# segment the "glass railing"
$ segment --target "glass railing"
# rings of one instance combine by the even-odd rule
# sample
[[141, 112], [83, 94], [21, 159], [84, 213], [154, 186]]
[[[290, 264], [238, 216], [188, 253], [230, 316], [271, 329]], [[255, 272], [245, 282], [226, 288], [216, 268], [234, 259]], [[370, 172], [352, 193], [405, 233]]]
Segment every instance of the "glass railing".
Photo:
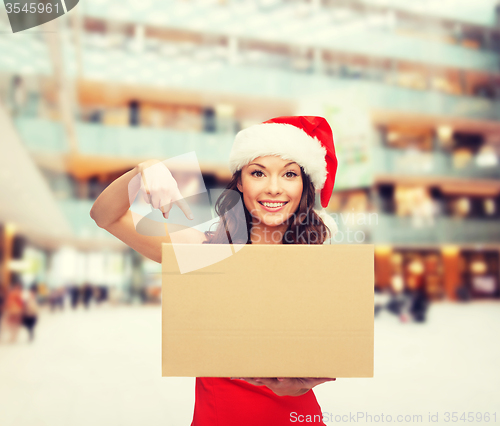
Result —
[[[93, 123], [78, 123], [76, 127], [77, 131], [78, 149], [81, 154], [120, 157], [136, 158], [163, 157], [168, 158], [188, 152], [195, 151], [199, 160], [216, 164], [226, 164], [233, 141], [235, 135], [180, 131], [142, 127], [107, 126]], [[28, 148], [33, 152], [50, 153], [64, 153], [68, 151], [68, 147], [62, 124], [58, 122], [34, 118], [17, 118], [16, 124], [22, 139]]]
[[360, 85], [359, 91], [365, 98], [367, 103], [373, 108], [378, 108], [386, 110], [397, 110], [401, 112], [416, 113], [428, 115], [436, 115], [458, 117], [463, 117], [488, 120], [500, 120], [500, 102], [497, 102], [470, 96], [452, 95], [428, 91], [423, 91], [386, 85], [378, 83], [366, 82], [356, 82], [355, 85]]
[[[368, 228], [367, 235], [369, 241], [378, 244], [404, 244], [411, 243], [418, 244], [481, 243], [500, 243], [500, 219], [462, 219], [447, 217], [435, 217], [431, 222], [411, 217], [400, 217], [393, 215], [378, 214], [372, 221]], [[338, 227], [342, 230], [342, 224]]]
[[401, 175], [436, 176], [479, 178], [486, 179], [500, 179], [500, 168], [498, 164], [487, 166], [480, 166], [477, 162], [477, 158], [472, 157], [470, 161], [465, 165], [461, 167], [454, 166], [453, 159], [451, 155], [441, 151], [424, 152], [415, 150], [406, 150], [377, 147], [373, 149], [373, 164], [375, 173], [385, 173]]
[[20, 135], [21, 139], [29, 149], [35, 152], [50, 153], [64, 153], [68, 151], [68, 149], [65, 132], [61, 122], [44, 119], [23, 117], [15, 119], [16, 126]]
[[451, 6], [451, 2], [445, 1], [433, 1], [411, 0], [402, 1], [398, 0], [364, 0], [361, 2], [374, 6], [393, 7], [397, 9], [414, 13], [419, 15], [460, 21], [488, 26], [496, 26], [495, 7], [495, 2], [487, 0], [474, 2], [467, 0], [455, 0]]
[[96, 154], [105, 156], [145, 158], [150, 157], [163, 157], [168, 158], [188, 152], [195, 151], [200, 161], [218, 163], [227, 162], [234, 135], [181, 131], [141, 127], [132, 127], [106, 126], [98, 124], [78, 123], [77, 130], [79, 147], [82, 154]]

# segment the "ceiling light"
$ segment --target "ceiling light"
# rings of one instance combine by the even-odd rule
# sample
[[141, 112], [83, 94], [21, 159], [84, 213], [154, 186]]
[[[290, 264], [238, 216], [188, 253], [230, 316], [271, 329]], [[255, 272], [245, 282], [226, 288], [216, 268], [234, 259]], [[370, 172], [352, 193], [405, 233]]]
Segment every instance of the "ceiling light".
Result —
[[453, 133], [453, 129], [451, 126], [445, 125], [440, 125], [442, 126], [438, 126], [437, 131], [438, 137], [441, 142], [446, 143], [450, 142], [452, 138]]

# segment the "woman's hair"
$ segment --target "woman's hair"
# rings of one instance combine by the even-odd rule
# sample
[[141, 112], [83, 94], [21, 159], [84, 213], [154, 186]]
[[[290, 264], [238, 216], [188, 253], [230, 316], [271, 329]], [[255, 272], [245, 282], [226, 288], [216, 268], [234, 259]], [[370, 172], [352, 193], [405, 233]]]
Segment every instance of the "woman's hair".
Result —
[[[235, 243], [240, 244], [251, 244], [252, 217], [245, 205], [243, 199], [243, 193], [238, 189], [237, 185], [241, 176], [241, 170], [237, 170], [233, 175], [230, 182], [217, 200], [215, 206], [215, 211], [219, 218], [215, 231], [204, 231], [207, 239], [204, 243], [213, 244]], [[322, 220], [313, 210], [315, 199], [315, 188], [309, 177], [301, 167], [301, 173], [303, 185], [303, 190], [298, 208], [291, 217], [287, 220], [288, 226], [282, 238], [282, 244], [322, 244], [327, 239], [331, 237], [330, 232]], [[232, 209], [240, 200], [243, 206], [245, 221], [242, 220], [242, 215], [238, 213], [240, 209]]]

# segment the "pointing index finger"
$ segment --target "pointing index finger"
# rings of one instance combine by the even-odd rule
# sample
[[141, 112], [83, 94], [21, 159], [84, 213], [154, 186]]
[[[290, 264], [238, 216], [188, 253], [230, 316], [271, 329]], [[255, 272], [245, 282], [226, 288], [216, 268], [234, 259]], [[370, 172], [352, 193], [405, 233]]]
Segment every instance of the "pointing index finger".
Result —
[[175, 201], [175, 204], [181, 209], [188, 219], [193, 220], [194, 218], [194, 216], [190, 208], [184, 198], [179, 198], [179, 199]]
[[145, 192], [144, 197], [148, 197], [146, 198], [148, 199], [144, 198], [146, 202], [152, 205], [152, 196], [149, 189], [144, 172], [144, 171], [140, 170], [142, 171], [140, 172], [143, 185]]

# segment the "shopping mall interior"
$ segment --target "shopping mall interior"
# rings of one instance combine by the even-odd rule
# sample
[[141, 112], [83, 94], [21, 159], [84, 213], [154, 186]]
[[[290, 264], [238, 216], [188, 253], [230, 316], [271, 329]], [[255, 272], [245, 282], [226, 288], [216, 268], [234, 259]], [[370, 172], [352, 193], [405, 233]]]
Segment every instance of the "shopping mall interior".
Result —
[[[462, 306], [500, 301], [500, 6], [495, 0], [407, 0], [203, 0], [129, 0], [125, 5], [107, 0], [85, 0], [61, 18], [13, 35], [6, 12], [0, 10], [0, 290], [3, 301], [17, 282], [26, 290], [35, 287], [40, 310], [57, 310], [59, 305], [160, 306], [161, 268], [97, 226], [89, 214], [94, 201], [109, 184], [141, 162], [153, 158], [163, 160], [195, 151], [207, 192], [223, 189], [232, 178], [226, 162], [237, 131], [280, 115], [322, 115], [332, 127], [339, 164], [335, 187], [327, 209], [339, 226], [331, 244], [375, 244], [375, 296], [422, 292], [431, 305]], [[378, 306], [399, 315], [399, 322], [408, 321], [395, 303]], [[178, 171], [186, 185], [198, 183], [188, 172]], [[213, 205], [194, 206], [213, 215]]]

